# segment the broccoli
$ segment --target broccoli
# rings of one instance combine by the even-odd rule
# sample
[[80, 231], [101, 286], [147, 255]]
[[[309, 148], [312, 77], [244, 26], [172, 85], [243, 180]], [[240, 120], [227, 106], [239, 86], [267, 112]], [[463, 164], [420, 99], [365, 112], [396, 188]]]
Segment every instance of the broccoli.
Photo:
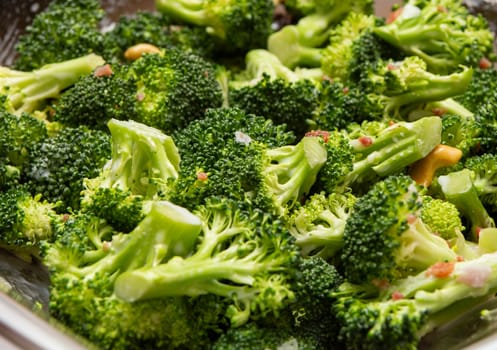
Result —
[[248, 114], [236, 108], [208, 110], [204, 119], [194, 122], [173, 135], [182, 159], [180, 173], [170, 200], [185, 207], [192, 208], [198, 204], [202, 204], [205, 198], [220, 196], [243, 202], [248, 201], [261, 209], [283, 214], [299, 201], [301, 196], [309, 191], [314, 181], [317, 172], [326, 159], [326, 153], [320, 140], [304, 137], [296, 144], [292, 144], [294, 140], [293, 134], [285, 130], [284, 126], [278, 126], [262, 117]]
[[244, 0], [240, 1], [234, 0], [225, 1], [213, 0], [203, 0], [199, 1], [183, 0], [155, 0], [156, 9], [161, 13], [175, 20], [198, 26], [203, 27], [212, 35], [220, 39], [222, 45], [217, 45], [219, 51], [230, 54], [235, 53], [245, 52], [251, 49], [264, 47], [268, 36], [271, 32], [271, 27], [273, 11], [273, 3], [269, 0]]
[[52, 239], [53, 230], [53, 224], [57, 217], [52, 204], [42, 200], [40, 194], [33, 197], [30, 193], [23, 185], [19, 187], [12, 188], [4, 192], [0, 192], [0, 213], [2, 220], [0, 227], [0, 242], [11, 247], [36, 247], [41, 240]]
[[44, 199], [56, 204], [56, 212], [64, 212], [70, 209], [76, 210], [80, 207], [81, 193], [84, 179], [97, 176], [111, 155], [110, 138], [105, 131], [92, 130], [81, 126], [76, 128], [63, 128], [53, 136], [35, 144], [32, 148], [28, 159], [22, 169], [21, 178], [27, 185], [32, 194], [41, 194]]
[[84, 56], [65, 61], [45, 65], [35, 70], [27, 72], [19, 71], [6, 67], [0, 67], [0, 95], [7, 95], [6, 105], [9, 112], [19, 115], [25, 112], [31, 113], [37, 110], [41, 110], [46, 103], [51, 99], [58, 98], [61, 92], [65, 89], [71, 86], [82, 76], [89, 74], [96, 68], [105, 63], [101, 57], [94, 54]]
[[216, 72], [214, 66], [201, 57], [174, 49], [169, 49], [157, 54], [148, 54], [133, 62], [125, 72], [123, 79], [135, 81], [135, 87], [133, 91], [135, 95], [137, 121], [162, 130], [168, 133], [186, 126], [190, 121], [202, 118], [206, 109], [220, 107], [223, 102], [222, 90], [216, 79]]
[[129, 303], [117, 297], [113, 291], [117, 276], [127, 271], [144, 266], [153, 266], [174, 256], [187, 256], [193, 247], [200, 230], [201, 223], [198, 217], [184, 209], [167, 202], [155, 201], [148, 213], [132, 232], [125, 234], [113, 230], [102, 220], [90, 214], [78, 214], [69, 216], [66, 221], [57, 226], [54, 243], [46, 242], [43, 246], [43, 260], [50, 271], [51, 276], [50, 295], [50, 311], [53, 316], [104, 349], [156, 348], [165, 347], [177, 348], [182, 346], [201, 350], [209, 343], [207, 330], [209, 325], [200, 323], [190, 302], [185, 298], [173, 297]]
[[468, 9], [458, 0], [409, 0], [404, 4], [401, 14], [392, 22], [383, 26], [373, 28], [374, 33], [386, 41], [409, 54], [421, 57], [427, 64], [430, 71], [442, 74], [446, 74], [454, 71], [461, 65], [477, 67], [482, 58], [488, 58], [493, 50], [493, 35], [485, 18], [480, 15], [476, 16], [469, 13]]
[[154, 45], [160, 48], [168, 48], [175, 47], [185, 52], [190, 52], [206, 58], [213, 58], [216, 42], [213, 37], [202, 27], [175, 24], [170, 18], [159, 13], [144, 11], [138, 11], [132, 16], [121, 16], [115, 25], [111, 30], [104, 33], [104, 40], [105, 44], [102, 54], [107, 60], [121, 62], [125, 59], [124, 54], [128, 48], [141, 43], [146, 43]]
[[345, 225], [344, 240], [341, 257], [344, 268], [344, 275], [351, 283], [360, 283], [385, 280], [390, 280], [418, 272], [439, 261], [455, 261], [457, 256], [450, 248], [444, 239], [431, 232], [421, 218], [420, 209], [422, 205], [422, 199], [419, 188], [412, 179], [404, 175], [395, 175], [376, 183], [366, 194], [358, 199]]
[[481, 135], [483, 131], [481, 125], [471, 116], [462, 116], [458, 114], [446, 114], [441, 118], [442, 122], [442, 130], [441, 143], [450, 146], [460, 149], [465, 157], [474, 154], [481, 149]]
[[463, 167], [472, 171], [472, 178], [474, 186], [483, 205], [493, 213], [495, 213], [497, 209], [497, 195], [496, 197], [497, 190], [496, 183], [497, 159], [497, 155], [487, 153], [479, 156], [470, 157], [466, 159]]
[[138, 118], [137, 109], [135, 80], [124, 78], [125, 67], [116, 65], [110, 66], [111, 70], [110, 75], [106, 75], [92, 74], [83, 76], [72, 86], [63, 92], [55, 103], [53, 120], [61, 123], [66, 126], [75, 127], [83, 125], [93, 129], [98, 129], [107, 130], [106, 124], [111, 119], [125, 120], [130, 119], [134, 120]]
[[466, 238], [471, 241], [477, 242], [478, 233], [481, 229], [489, 227], [495, 227], [494, 219], [490, 215], [480, 199], [473, 180], [474, 172], [468, 169], [450, 172], [446, 175], [438, 176], [434, 185], [434, 191], [439, 191], [444, 199], [454, 204], [462, 215], [468, 222], [467, 226], [471, 228], [467, 233]]
[[295, 243], [301, 250], [302, 256], [318, 256], [327, 259], [334, 257], [343, 245], [343, 237], [345, 225], [356, 199], [351, 193], [332, 193], [328, 195], [323, 192], [314, 194], [300, 207], [293, 212], [287, 220], [289, 228], [289, 232], [295, 237]]
[[372, 80], [374, 85], [378, 81], [382, 81], [382, 89], [381, 94], [376, 95], [370, 95], [370, 98], [377, 99], [385, 104], [384, 109], [384, 115], [392, 117], [404, 117], [408, 113], [404, 110], [423, 103], [442, 100], [464, 93], [471, 81], [473, 70], [467, 67], [461, 67], [462, 71], [454, 72], [449, 75], [440, 75], [431, 73], [427, 71], [425, 62], [416, 56], [410, 56], [399, 62], [391, 62], [384, 65]]
[[[399, 122], [391, 124], [374, 122], [365, 122], [349, 136], [344, 131], [328, 132], [311, 132], [307, 134], [323, 137], [327, 150], [328, 155], [327, 160], [318, 175], [316, 188], [323, 189], [328, 193], [341, 192], [351, 186], [357, 193], [366, 192], [370, 184], [383, 177], [397, 173], [416, 161], [424, 157], [440, 142], [441, 126], [441, 121], [439, 117], [426, 117], [414, 122]], [[360, 128], [364, 129], [365, 133], [361, 136]]]
[[285, 124], [297, 135], [301, 137], [308, 129], [308, 120], [312, 118], [312, 113], [316, 106], [318, 93], [317, 82], [307, 78], [304, 73], [295, 72], [286, 67], [272, 54], [266, 50], [259, 49], [248, 52], [246, 56], [246, 70], [229, 82], [229, 106], [241, 108], [248, 113], [262, 116], [272, 120], [277, 124]]
[[20, 170], [29, 158], [30, 152], [36, 144], [45, 140], [48, 136], [48, 130], [45, 121], [39, 119], [27, 113], [23, 113], [19, 116], [10, 113], [4, 109], [0, 108], [0, 124], [3, 126], [0, 132], [0, 151], [1, 157], [5, 159], [4, 165], [16, 167]]
[[129, 232], [136, 226], [148, 209], [149, 201], [164, 197], [170, 184], [178, 175], [180, 158], [176, 147], [172, 139], [157, 129], [132, 121], [120, 121], [112, 119], [107, 123], [111, 134], [111, 158], [95, 177], [83, 179], [85, 188], [82, 194], [81, 210], [102, 218], [115, 229], [121, 232]]
[[380, 348], [397, 349], [414, 349], [418, 348], [421, 337], [437, 327], [444, 324], [493, 296], [497, 285], [495, 278], [496, 260], [497, 254], [486, 254], [469, 261], [439, 263], [431, 266], [417, 275], [398, 280], [390, 285], [377, 296], [366, 298], [356, 295], [335, 293], [337, 300], [332, 306], [340, 325], [339, 339], [350, 349], [376, 349]]
[[26, 28], [26, 32], [21, 35], [16, 45], [17, 57], [14, 63], [14, 67], [19, 70], [28, 71], [38, 69], [47, 64], [69, 60], [92, 53], [100, 53], [103, 46], [103, 36], [100, 31], [99, 24], [105, 14], [98, 0], [53, 0], [45, 10], [36, 16], [31, 24]]
[[[359, 38], [363, 35], [371, 28], [376, 25], [376, 19], [374, 16], [355, 12], [350, 12], [345, 19], [338, 24], [331, 32], [329, 44], [322, 50], [321, 67], [324, 73], [333, 80], [338, 79], [344, 82], [348, 82], [351, 78], [351, 72], [355, 69], [354, 64], [356, 63], [365, 64], [365, 62], [354, 62], [355, 55], [358, 54], [354, 50], [354, 43], [364, 40]], [[368, 61], [372, 57], [368, 54]], [[371, 39], [377, 39], [372, 36]], [[376, 46], [379, 48], [379, 42]]]
[[373, 7], [373, 1], [369, 0], [356, 0], [347, 2], [329, 1], [322, 1], [316, 4], [316, 11], [308, 14], [300, 19], [297, 24], [287, 25], [280, 30], [270, 35], [267, 44], [268, 50], [277, 56], [283, 64], [291, 68], [298, 66], [315, 67], [321, 67], [322, 48], [329, 40], [334, 25], [338, 23], [351, 12], [371, 14]]
[[259, 317], [276, 312], [289, 299], [293, 299], [293, 292], [289, 287], [286, 275], [297, 253], [282, 223], [268, 214], [255, 209], [240, 209], [238, 204], [227, 200], [211, 198], [205, 206], [199, 207], [193, 212], [201, 221], [201, 238], [191, 254], [187, 256], [176, 255], [168, 261], [151, 266], [129, 270], [119, 275], [115, 282], [115, 292], [118, 297], [130, 302], [170, 296], [189, 296], [193, 297], [209, 293], [232, 299], [232, 303], [226, 311], [231, 323], [236, 326], [246, 323], [250, 316]]

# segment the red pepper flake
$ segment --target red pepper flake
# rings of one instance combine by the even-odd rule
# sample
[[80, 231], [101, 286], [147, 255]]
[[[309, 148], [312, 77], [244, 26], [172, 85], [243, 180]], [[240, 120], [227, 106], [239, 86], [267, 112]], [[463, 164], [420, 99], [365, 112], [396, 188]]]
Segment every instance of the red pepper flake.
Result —
[[201, 181], [205, 181], [208, 180], [208, 174], [204, 172], [198, 172], [197, 175], [197, 180]]
[[312, 130], [314, 131], [310, 131], [305, 134], [305, 137], [322, 137], [324, 142], [327, 143], [329, 140], [330, 134], [328, 131], [320, 130]]
[[349, 87], [344, 87], [342, 90], [344, 94], [348, 94], [350, 90]]
[[407, 216], [407, 220], [408, 224], [414, 224], [418, 218], [416, 215], [412, 214], [408, 214]]
[[391, 63], [390, 62], [387, 66], [387, 69], [390, 71], [398, 69], [398, 68], [395, 64]]
[[479, 67], [482, 69], [488, 69], [492, 67], [492, 65], [491, 61], [486, 58], [481, 58], [479, 62]]
[[448, 12], [447, 8], [442, 5], [438, 5], [437, 7], [437, 11], [443, 13], [448, 13]]
[[111, 66], [108, 64], [103, 65], [105, 66], [101, 66], [95, 69], [94, 74], [95, 77], [106, 77], [112, 75], [113, 73]]
[[434, 264], [429, 268], [428, 268], [426, 272], [426, 276], [432, 276], [438, 278], [445, 278], [451, 275], [454, 270], [455, 264], [454, 262], [439, 262]]
[[432, 109], [432, 113], [436, 116], [441, 116], [447, 113], [447, 110], [443, 108], [437, 107], [436, 107]]
[[373, 139], [371, 137], [367, 136], [362, 136], [358, 138], [358, 140], [361, 144], [363, 146], [367, 147], [372, 145], [373, 143]]
[[140, 102], [144, 100], [145, 98], [145, 94], [141, 93], [137, 93], [136, 96], [137, 101]]
[[388, 123], [389, 126], [392, 126], [396, 124], [396, 122], [392, 120], [391, 119]]
[[390, 13], [387, 18], [386, 20], [386, 24], [389, 24], [393, 22], [401, 15], [403, 11], [403, 7], [401, 7], [396, 10], [391, 12]]
[[67, 222], [69, 220], [70, 216], [69, 214], [64, 214], [62, 218], [63, 223], [64, 222]]
[[111, 248], [112, 244], [111, 242], [105, 241], [104, 243], [103, 241], [102, 248], [104, 252], [108, 252]]
[[456, 258], [456, 262], [461, 262], [465, 261], [464, 257], [462, 256], [457, 256]]
[[397, 291], [393, 292], [391, 296], [392, 298], [392, 300], [399, 300], [404, 299], [404, 295], [401, 293]]
[[377, 279], [373, 279], [371, 283], [378, 288], [382, 290], [387, 289], [390, 285], [389, 281], [388, 281], [384, 279], [379, 280]]
[[475, 232], [477, 237], [479, 237], [480, 234], [482, 229], [481, 227], [476, 227]]

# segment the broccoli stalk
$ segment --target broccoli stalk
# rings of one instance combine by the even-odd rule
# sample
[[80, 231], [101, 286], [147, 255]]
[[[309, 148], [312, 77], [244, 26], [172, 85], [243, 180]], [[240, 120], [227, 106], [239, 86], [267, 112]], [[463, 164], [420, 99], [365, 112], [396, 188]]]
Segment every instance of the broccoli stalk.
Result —
[[154, 266], [130, 270], [122, 274], [116, 279], [115, 292], [118, 297], [131, 302], [152, 298], [183, 295], [194, 296], [210, 293], [223, 297], [233, 299], [234, 304], [228, 308], [229, 317], [236, 326], [246, 322], [251, 312], [258, 311], [268, 313], [281, 307], [286, 299], [294, 297], [285, 280], [285, 270], [294, 257], [293, 249], [284, 234], [284, 228], [277, 222], [271, 223], [270, 218], [259, 212], [246, 213], [238, 208], [234, 202], [215, 200], [193, 212], [202, 220], [201, 240], [192, 253], [188, 257], [177, 256], [164, 263]]
[[437, 181], [441, 191], [446, 200], [454, 204], [463, 216], [469, 221], [471, 228], [468, 239], [474, 242], [477, 242], [478, 233], [480, 229], [491, 227], [495, 227], [494, 219], [488, 213], [478, 196], [478, 192], [473, 182], [473, 177], [474, 173], [468, 169], [464, 169], [459, 171], [454, 172], [438, 177]]
[[23, 187], [16, 187], [4, 192], [0, 192], [0, 215], [2, 219], [0, 226], [0, 242], [10, 247], [25, 247], [36, 246], [40, 241], [44, 240], [51, 239], [53, 234], [53, 225], [57, 217], [52, 204], [41, 200], [40, 194], [34, 197]]
[[421, 57], [428, 65], [431, 71], [441, 73], [451, 72], [460, 65], [477, 66], [481, 58], [487, 57], [493, 50], [493, 36], [485, 19], [481, 16], [474, 16], [457, 0], [429, 1], [409, 0], [405, 4], [401, 15], [392, 22], [383, 26], [373, 28], [374, 33], [386, 41], [409, 54]]
[[45, 65], [33, 71], [27, 72], [18, 71], [5, 67], [0, 67], [0, 94], [7, 95], [7, 105], [10, 112], [19, 115], [25, 112], [29, 113], [39, 109], [49, 99], [59, 97], [61, 91], [71, 86], [82, 76], [89, 74], [96, 68], [104, 64], [104, 60], [101, 57], [94, 54], [90, 54], [81, 57], [65, 61]]
[[464, 66], [461, 72], [455, 72], [449, 75], [440, 75], [431, 73], [427, 71], [425, 62], [416, 56], [411, 56], [398, 63], [389, 63], [386, 67], [386, 71], [380, 79], [384, 79], [384, 89], [379, 97], [385, 103], [384, 112], [385, 116], [402, 116], [401, 107], [411, 106], [432, 101], [437, 101], [456, 96], [465, 92], [471, 82], [473, 70]]
[[441, 261], [455, 261], [457, 256], [444, 239], [430, 231], [420, 218], [421, 198], [418, 187], [412, 179], [403, 175], [396, 175], [375, 184], [366, 194], [358, 199], [349, 218], [346, 223], [344, 234], [344, 245], [341, 256], [344, 267], [344, 275], [351, 283], [362, 283], [366, 281], [383, 280], [389, 280], [415, 273]]
[[313, 195], [300, 207], [293, 212], [288, 219], [289, 231], [295, 238], [295, 244], [300, 247], [302, 256], [317, 256], [327, 259], [333, 257], [343, 247], [343, 236], [346, 222], [351, 212], [356, 199], [352, 194], [348, 193], [343, 194], [339, 193], [334, 193], [327, 195], [323, 192]]
[[283, 64], [291, 68], [298, 66], [321, 67], [322, 46], [328, 41], [334, 25], [340, 21], [350, 12], [366, 13], [370, 14], [372, 11], [372, 1], [368, 0], [357, 0], [355, 1], [322, 3], [317, 6], [316, 11], [309, 14], [301, 18], [297, 24], [285, 26], [283, 29], [270, 35], [267, 42], [268, 50], [277, 56]]
[[210, 33], [221, 40], [225, 45], [228, 51], [244, 51], [258, 47], [263, 47], [271, 30], [273, 3], [268, 0], [234, 0], [222, 1], [216, 0], [212, 1], [204, 0], [155, 0], [156, 9], [163, 14], [190, 24], [207, 28]]
[[[414, 122], [398, 122], [388, 126], [384, 126], [377, 130], [375, 135], [367, 131], [365, 135], [350, 139], [342, 134], [332, 133], [324, 133], [328, 154], [327, 160], [318, 176], [318, 180], [322, 187], [328, 192], [342, 191], [349, 187], [364, 189], [364, 185], [379, 177], [385, 177], [400, 171], [409, 165], [426, 156], [441, 141], [441, 121], [439, 117], [426, 117]], [[314, 134], [318, 135], [323, 133], [315, 132]]]

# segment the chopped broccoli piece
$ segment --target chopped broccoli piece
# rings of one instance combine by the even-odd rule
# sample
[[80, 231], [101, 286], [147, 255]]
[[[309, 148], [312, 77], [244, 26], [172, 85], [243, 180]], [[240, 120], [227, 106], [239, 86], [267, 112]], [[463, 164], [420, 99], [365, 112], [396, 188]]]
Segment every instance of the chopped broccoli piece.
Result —
[[444, 239], [430, 231], [420, 217], [420, 209], [422, 205], [422, 199], [419, 188], [411, 178], [402, 175], [388, 177], [388, 178], [375, 184], [370, 191], [358, 199], [346, 224], [344, 234], [344, 244], [341, 255], [345, 276], [351, 283], [358, 283], [371, 282], [375, 280], [390, 280], [418, 272], [425, 269], [435, 263], [443, 261], [455, 261], [457, 256], [450, 248]]
[[332, 193], [328, 195], [323, 192], [312, 195], [301, 207], [299, 207], [287, 218], [290, 233], [295, 237], [295, 244], [300, 247], [302, 256], [318, 256], [327, 259], [334, 257], [343, 245], [343, 236], [346, 222], [350, 214], [356, 199], [351, 193]]
[[293, 293], [289, 287], [285, 274], [296, 253], [282, 223], [271, 218], [268, 214], [255, 210], [242, 211], [236, 203], [220, 199], [209, 201], [205, 206], [197, 208], [194, 212], [200, 219], [202, 223], [201, 239], [191, 254], [185, 257], [178, 255], [160, 264], [126, 271], [118, 276], [115, 283], [115, 292], [117, 296], [129, 302], [171, 296], [197, 296], [209, 293], [232, 299], [233, 303], [226, 311], [233, 325], [243, 325], [251, 315], [262, 316], [276, 312], [288, 300], [293, 298]]
[[21, 180], [27, 183], [28, 187], [33, 194], [42, 194], [43, 198], [55, 204], [57, 212], [64, 212], [70, 209], [79, 210], [84, 179], [97, 176], [111, 155], [110, 139], [108, 134], [103, 131], [91, 130], [83, 126], [75, 128], [64, 128], [55, 135], [35, 144], [30, 152], [28, 160], [22, 170]]
[[476, 16], [469, 13], [468, 9], [458, 0], [409, 0], [404, 4], [402, 14], [389, 24], [373, 28], [374, 33], [386, 41], [411, 55], [419, 56], [426, 62], [430, 71], [445, 74], [452, 72], [461, 65], [477, 66], [482, 58], [488, 58], [493, 50], [493, 35], [485, 18], [481, 15]]
[[214, 0], [202, 0], [198, 1], [188, 0], [156, 0], [155, 4], [158, 11], [163, 14], [170, 17], [174, 20], [178, 20], [193, 25], [204, 27], [212, 35], [221, 39], [223, 45], [219, 47], [220, 51], [228, 53], [246, 52], [251, 49], [264, 47], [268, 36], [271, 32], [271, 27], [273, 11], [273, 3], [269, 0], [230, 0], [226, 1]]
[[26, 32], [21, 35], [16, 46], [17, 56], [14, 66], [17, 70], [29, 71], [40, 68], [47, 64], [69, 60], [93, 53], [100, 53], [103, 46], [103, 36], [100, 31], [99, 24], [105, 13], [98, 0], [55, 0], [50, 2], [47, 8], [35, 17], [32, 23], [26, 28]]
[[94, 54], [80, 57], [65, 61], [45, 65], [35, 70], [27, 72], [18, 71], [7, 67], [0, 67], [0, 95], [7, 95], [7, 110], [15, 114], [19, 115], [24, 112], [30, 113], [42, 109], [43, 105], [47, 103], [49, 99], [58, 98], [63, 90], [71, 86], [82, 76], [89, 74], [96, 68], [105, 63], [101, 57]]

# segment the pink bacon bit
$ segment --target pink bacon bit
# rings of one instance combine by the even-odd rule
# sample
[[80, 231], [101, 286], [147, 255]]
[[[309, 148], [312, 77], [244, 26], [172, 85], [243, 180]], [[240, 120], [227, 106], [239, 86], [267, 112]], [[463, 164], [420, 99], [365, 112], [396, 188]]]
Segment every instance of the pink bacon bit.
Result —
[[386, 24], [390, 24], [396, 20], [402, 13], [403, 11], [403, 7], [401, 7], [396, 10], [391, 12], [388, 16], [386, 20]]
[[492, 67], [492, 65], [491, 61], [484, 57], [485, 58], [481, 58], [479, 62], [479, 67], [482, 69], [488, 69]]
[[197, 176], [197, 180], [201, 181], [203, 182], [208, 180], [208, 174], [204, 172], [201, 171], [196, 174]]
[[367, 147], [371, 146], [373, 143], [373, 139], [371, 137], [367, 136], [362, 136], [357, 139], [362, 146]]
[[104, 241], [106, 242], [103, 242], [102, 247], [103, 251], [106, 252], [110, 251], [111, 247], [112, 247], [112, 243], [108, 241]]
[[457, 277], [457, 281], [467, 285], [474, 288], [481, 288], [485, 286], [488, 279], [492, 275], [492, 271], [491, 266], [470, 264], [459, 270], [461, 274]]
[[407, 216], [407, 220], [408, 224], [414, 224], [418, 218], [415, 214], [408, 214]]
[[427, 269], [426, 274], [426, 276], [432, 276], [438, 278], [446, 278], [450, 276], [454, 270], [455, 266], [455, 262], [437, 262]]
[[447, 113], [447, 110], [443, 108], [437, 107], [432, 109], [432, 113], [436, 116], [441, 116]]
[[111, 67], [109, 64], [105, 64], [105, 65], [99, 67], [95, 69], [94, 74], [95, 77], [107, 77], [113, 74], [113, 72]]
[[404, 299], [404, 295], [400, 292], [396, 291], [394, 292], [393, 292], [391, 296], [392, 300], [395, 300], [393, 301]]
[[323, 140], [326, 144], [329, 140], [330, 134], [328, 131], [318, 130], [312, 130], [314, 131], [310, 131], [305, 134], [305, 137], [319, 137], [323, 138]]

